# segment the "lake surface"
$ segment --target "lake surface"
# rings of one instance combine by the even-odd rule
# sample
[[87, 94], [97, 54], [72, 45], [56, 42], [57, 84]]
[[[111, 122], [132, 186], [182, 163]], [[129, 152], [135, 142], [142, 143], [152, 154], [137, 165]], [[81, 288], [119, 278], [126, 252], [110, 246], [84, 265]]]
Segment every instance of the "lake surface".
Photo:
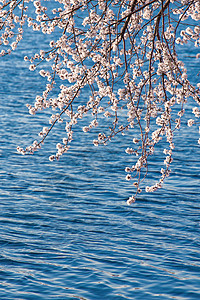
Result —
[[[0, 299], [41, 300], [57, 299], [106, 300], [121, 300], [126, 299], [157, 300], [172, 299], [185, 300], [200, 299], [200, 213], [199, 209], [200, 191], [200, 148], [197, 144], [197, 132], [193, 127], [189, 129], [183, 123], [183, 129], [177, 134], [176, 151], [172, 168], [172, 175], [166, 182], [164, 188], [153, 194], [141, 194], [134, 205], [127, 206], [126, 201], [132, 194], [132, 187], [126, 182], [124, 169], [131, 158], [122, 150], [125, 143], [123, 135], [109, 146], [98, 148], [92, 146], [93, 135], [77, 135], [68, 154], [58, 162], [49, 163], [48, 156], [55, 153], [55, 144], [59, 134], [59, 129], [47, 142], [41, 151], [31, 156], [21, 156], [15, 151], [18, 145], [27, 146], [37, 137], [37, 133], [47, 124], [48, 116], [40, 114], [35, 117], [29, 115], [25, 103], [33, 103], [35, 94], [40, 94], [44, 85], [41, 78], [28, 70], [28, 66], [23, 60], [26, 50], [35, 47], [35, 36], [28, 36], [28, 44], [23, 44], [18, 52], [0, 61], [0, 107], [1, 111], [0, 128], [0, 199]], [[153, 170], [148, 184], [158, 176], [155, 166], [161, 161], [158, 154], [152, 163]], [[190, 69], [189, 74], [198, 68], [198, 63], [187, 58]], [[47, 42], [38, 38], [37, 42]]]

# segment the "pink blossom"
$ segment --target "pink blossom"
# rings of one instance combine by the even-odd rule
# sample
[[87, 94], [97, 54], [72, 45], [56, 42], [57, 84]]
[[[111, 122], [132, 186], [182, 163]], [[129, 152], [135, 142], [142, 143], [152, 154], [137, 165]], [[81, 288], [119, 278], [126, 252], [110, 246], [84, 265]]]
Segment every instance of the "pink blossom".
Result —
[[36, 67], [34, 64], [32, 64], [29, 66], [29, 70], [34, 71]]
[[191, 127], [194, 123], [195, 121], [193, 119], [189, 119], [188, 122], [188, 126]]
[[127, 181], [131, 180], [131, 175], [129, 174], [126, 175], [126, 180], [129, 180]]
[[139, 139], [134, 138], [133, 141], [133, 143], [137, 144], [139, 141]]
[[94, 146], [98, 146], [99, 144], [98, 140], [93, 140], [93, 142]]
[[127, 200], [127, 204], [130, 205], [136, 201], [134, 200], [136, 200], [134, 196], [133, 196], [129, 197], [129, 199]]
[[51, 161], [55, 160], [55, 156], [53, 155], [52, 154], [49, 158], [50, 162]]

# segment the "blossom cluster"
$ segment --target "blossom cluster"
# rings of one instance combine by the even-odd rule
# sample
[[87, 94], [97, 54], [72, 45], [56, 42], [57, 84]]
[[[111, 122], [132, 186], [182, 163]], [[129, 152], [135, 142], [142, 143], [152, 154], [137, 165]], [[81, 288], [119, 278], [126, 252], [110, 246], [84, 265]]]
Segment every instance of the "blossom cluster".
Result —
[[[27, 27], [42, 34], [53, 36], [46, 50], [40, 49], [29, 58], [27, 54], [24, 59], [29, 65], [30, 71], [34, 71], [41, 66], [39, 73], [47, 82], [42, 95], [36, 95], [34, 104], [26, 104], [30, 114], [35, 115], [39, 110], [52, 109], [52, 114], [49, 120], [49, 126], [45, 126], [39, 133], [40, 141], [36, 141], [25, 149], [18, 147], [18, 151], [23, 154], [32, 153], [39, 149], [56, 124], [65, 122], [65, 135], [62, 141], [57, 141], [56, 152], [49, 157], [50, 162], [58, 158], [68, 150], [74, 134], [73, 129], [85, 115], [90, 115], [81, 132], [86, 133], [99, 126], [99, 118], [109, 118], [111, 125], [106, 132], [100, 132], [92, 143], [96, 146], [104, 145], [118, 134], [126, 135], [127, 130], [133, 135], [132, 142], [124, 151], [132, 157], [133, 165], [126, 167], [126, 180], [133, 183], [135, 194], [128, 199], [128, 204], [134, 203], [138, 193], [144, 191], [151, 192], [161, 188], [166, 177], [170, 176], [170, 169], [175, 149], [174, 132], [180, 129], [185, 111], [186, 102], [191, 101], [194, 118], [187, 121], [189, 127], [197, 124], [200, 116], [200, 83], [194, 84], [188, 80], [187, 69], [179, 54], [180, 46], [188, 43], [198, 51], [200, 44], [200, 0], [172, 0], [125, 0], [121, 1], [117, 0], [110, 1], [106, 0], [67, 0], [51, 1], [51, 6], [47, 1], [39, 0], [35, 1], [31, 0], [18, 1], [12, 0], [1, 0], [0, 5], [0, 44], [2, 48], [0, 56], [5, 56], [16, 49]], [[156, 146], [163, 143], [164, 160], [161, 170], [161, 176], [156, 183], [151, 186], [143, 187], [143, 183], [149, 171], [149, 158], [154, 154]], [[55, 83], [59, 83], [60, 91], [56, 96], [53, 92]], [[81, 95], [83, 90], [88, 92], [88, 98], [83, 102]], [[199, 62], [199, 51], [194, 59]]]

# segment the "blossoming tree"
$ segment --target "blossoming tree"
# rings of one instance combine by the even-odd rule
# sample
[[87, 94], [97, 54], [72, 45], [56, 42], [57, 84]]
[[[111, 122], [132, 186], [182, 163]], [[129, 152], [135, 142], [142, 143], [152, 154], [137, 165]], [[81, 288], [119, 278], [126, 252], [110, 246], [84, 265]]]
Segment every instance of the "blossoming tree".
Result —
[[[56, 145], [57, 152], [49, 157], [50, 161], [57, 159], [63, 154], [67, 152], [73, 139], [73, 129], [86, 114], [88, 117], [86, 126], [80, 129], [87, 133], [94, 127], [98, 127], [99, 118], [110, 119], [109, 128], [104, 132], [100, 132], [93, 142], [95, 146], [107, 143], [119, 133], [124, 135], [129, 130], [133, 137], [133, 143], [125, 151], [133, 157], [133, 165], [126, 168], [126, 180], [132, 180], [135, 188], [135, 194], [127, 200], [128, 204], [134, 202], [138, 193], [142, 191], [141, 184], [148, 173], [149, 156], [154, 154], [155, 147], [164, 141], [163, 151], [165, 155], [165, 168], [161, 168], [161, 175], [156, 184], [152, 186], [146, 186], [146, 191], [151, 192], [161, 188], [165, 178], [170, 175], [170, 167], [175, 149], [174, 131], [180, 128], [185, 105], [189, 100], [193, 106], [194, 119], [188, 119], [188, 127], [198, 123], [200, 98], [200, 83], [195, 84], [188, 80], [186, 67], [179, 54], [182, 45], [189, 43], [198, 50], [200, 43], [200, 0], [61, 0], [44, 1], [22, 0], [2, 0], [0, 3], [1, 59], [15, 50], [22, 39], [25, 31], [28, 27], [43, 34], [53, 36], [47, 49], [38, 49], [38, 53], [34, 53], [32, 57], [25, 56], [24, 60], [29, 62], [29, 69], [33, 71], [38, 68], [41, 76], [46, 78], [47, 83], [42, 94], [36, 96], [34, 105], [27, 105], [30, 114], [36, 114], [39, 110], [52, 109], [52, 114], [48, 124], [39, 134], [40, 138], [25, 149], [18, 146], [17, 150], [22, 154], [31, 153], [39, 149], [57, 122], [66, 122], [66, 137]], [[55, 96], [54, 88], [56, 81], [60, 86], [60, 92]], [[199, 63], [200, 53], [196, 52], [195, 60]], [[84, 104], [81, 95], [87, 92], [87, 96]]]

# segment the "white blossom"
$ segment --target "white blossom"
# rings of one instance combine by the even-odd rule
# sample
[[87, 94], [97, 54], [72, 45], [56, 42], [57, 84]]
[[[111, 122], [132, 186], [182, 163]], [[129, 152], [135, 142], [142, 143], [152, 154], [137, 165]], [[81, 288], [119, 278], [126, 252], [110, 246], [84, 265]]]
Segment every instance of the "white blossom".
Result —
[[[174, 0], [170, 1], [110, 1], [105, 0], [93, 1], [67, 0], [39, 1], [2, 1], [0, 8], [0, 56], [3, 57], [17, 50], [18, 46], [24, 35], [27, 23], [30, 30], [42, 35], [49, 35], [49, 40], [44, 49], [35, 49], [36, 43], [31, 54], [24, 48], [24, 60], [31, 71], [38, 70], [45, 88], [40, 95], [35, 95], [35, 102], [27, 107], [30, 114], [34, 115], [41, 111], [49, 110], [51, 115], [48, 122], [39, 133], [40, 142], [36, 141], [25, 149], [18, 147], [17, 151], [22, 154], [33, 153], [40, 148], [50, 134], [65, 122], [64, 130], [66, 137], [56, 143], [56, 153], [49, 157], [50, 161], [57, 160], [68, 150], [79, 129], [83, 133], [88, 132], [87, 138], [92, 131], [96, 136], [93, 141], [94, 146], [105, 145], [119, 133], [123, 135], [124, 149], [131, 164], [125, 168], [127, 181], [134, 181], [135, 195], [126, 200], [128, 204], [135, 202], [136, 196], [143, 190], [139, 187], [151, 170], [149, 158], [153, 159], [158, 143], [165, 155], [164, 165], [157, 183], [146, 187], [146, 192], [153, 192], [162, 187], [164, 181], [169, 175], [176, 143], [175, 131], [180, 129], [185, 122], [184, 117], [187, 112], [186, 105], [192, 109], [193, 118], [186, 121], [189, 127], [198, 124], [200, 113], [200, 84], [198, 80], [198, 73], [192, 72], [193, 79], [188, 78], [187, 62], [182, 61], [182, 46], [192, 48], [191, 65], [199, 64], [200, 30], [200, 8], [199, 1]], [[130, 132], [131, 140], [126, 139], [126, 131]], [[98, 131], [102, 124], [105, 128], [104, 132]]]

